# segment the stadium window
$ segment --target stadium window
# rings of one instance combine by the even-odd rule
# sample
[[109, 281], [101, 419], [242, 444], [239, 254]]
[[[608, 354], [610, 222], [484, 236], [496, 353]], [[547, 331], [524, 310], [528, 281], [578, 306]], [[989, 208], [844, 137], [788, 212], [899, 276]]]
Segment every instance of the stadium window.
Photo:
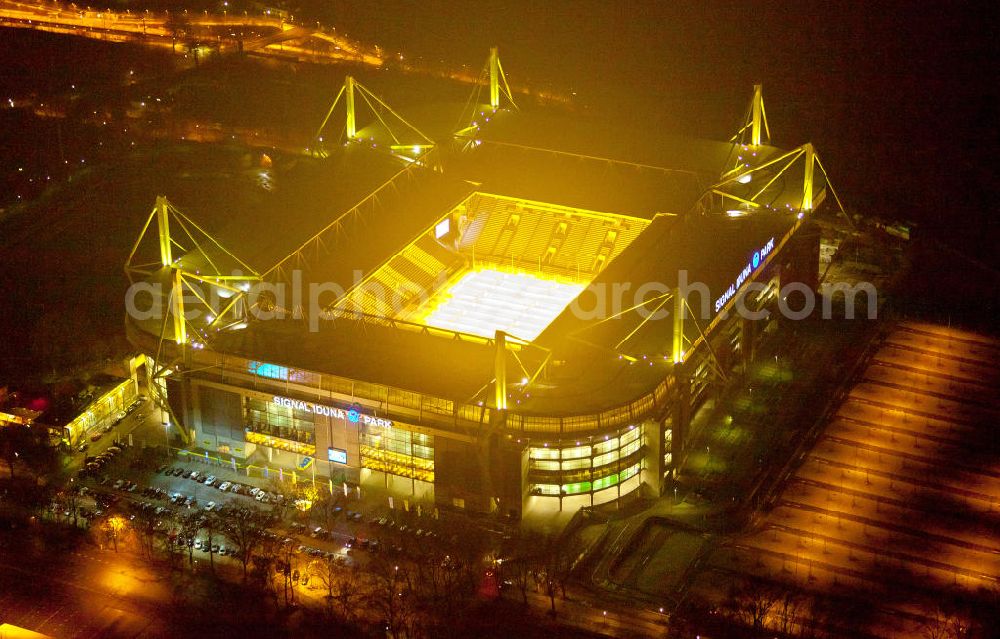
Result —
[[598, 455], [593, 458], [593, 463], [594, 467], [603, 466], [615, 462], [619, 459], [619, 454], [618, 449], [610, 452]]
[[531, 468], [535, 470], [550, 471], [557, 471], [561, 468], [559, 461], [531, 459]]
[[561, 454], [562, 459], [574, 459], [584, 457], [588, 457], [592, 454], [590, 446], [579, 446], [562, 449]]
[[630, 443], [640, 438], [642, 428], [633, 428], [624, 433], [620, 438], [620, 442], [622, 446]]
[[558, 449], [553, 449], [537, 447], [532, 447], [529, 451], [530, 459], [551, 459], [558, 460], [560, 456]]
[[615, 450], [619, 447], [619, 439], [616, 437], [601, 442], [595, 443], [593, 447], [595, 453], [602, 453]]
[[577, 494], [591, 491], [591, 482], [579, 482], [577, 483], [565, 484], [562, 488], [564, 494], [569, 495]]
[[593, 487], [594, 491], [598, 491], [609, 487], [614, 485], [618, 483], [619, 479], [619, 474], [612, 474], [612, 475], [593, 481]]
[[580, 459], [573, 459], [562, 462], [561, 466], [562, 470], [574, 470], [586, 468], [590, 468], [591, 464], [591, 460], [588, 458], [582, 458]]

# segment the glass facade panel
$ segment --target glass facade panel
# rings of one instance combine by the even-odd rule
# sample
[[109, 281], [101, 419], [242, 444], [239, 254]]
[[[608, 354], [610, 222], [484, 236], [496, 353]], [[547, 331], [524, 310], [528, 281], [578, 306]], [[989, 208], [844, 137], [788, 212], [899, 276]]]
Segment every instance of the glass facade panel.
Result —
[[592, 453], [590, 446], [579, 446], [575, 447], [562, 449], [561, 454], [562, 459], [575, 459], [583, 457], [590, 457]]
[[603, 466], [618, 461], [619, 457], [619, 452], [615, 449], [614, 451], [595, 456], [593, 459], [593, 463], [594, 467]]
[[624, 469], [619, 475], [621, 482], [635, 475], [639, 472], [640, 468], [640, 464], [637, 463]]
[[255, 361], [248, 362], [248, 372], [258, 376], [271, 379], [288, 380], [290, 370], [286, 367], [273, 364]]
[[558, 461], [548, 460], [531, 460], [530, 467], [533, 469], [551, 471], [557, 471], [560, 469], [560, 465]]
[[539, 493], [543, 495], [551, 495], [549, 496], [559, 495], [559, 486], [552, 484], [537, 484], [532, 487], [533, 492], [537, 491]]
[[585, 481], [586, 482], [581, 482], [566, 484], [562, 486], [564, 494], [569, 495], [577, 494], [591, 491], [591, 482]]
[[[549, 488], [542, 490], [542, 486], [550, 487], [558, 480], [563, 495], [569, 495], [602, 490], [620, 483], [638, 473], [642, 465], [643, 425], [625, 426], [618, 437], [609, 436], [590, 444], [580, 445], [579, 441], [561, 448], [555, 443], [540, 447], [529, 447], [529, 481], [535, 494], [550, 495], [559, 492], [549, 492]], [[628, 464], [628, 468], [622, 469], [623, 464]]]
[[641, 441], [636, 440], [625, 445], [620, 449], [620, 453], [623, 458], [639, 450], [641, 446]]
[[593, 486], [595, 491], [603, 489], [614, 485], [618, 483], [618, 474], [614, 474], [594, 481]]
[[244, 424], [248, 431], [274, 438], [279, 438], [307, 444], [315, 444], [315, 432], [314, 415], [308, 412], [296, 410], [264, 400], [248, 398], [245, 403]]
[[402, 428], [364, 425], [360, 434], [361, 443], [360, 450], [362, 467], [412, 479], [430, 482], [434, 482], [433, 436], [412, 432]]
[[629, 443], [635, 441], [639, 441], [641, 438], [641, 433], [642, 429], [633, 427], [625, 433], [620, 437], [620, 445], [624, 446]]
[[531, 459], [553, 459], [558, 460], [560, 457], [560, 453], [558, 449], [554, 448], [544, 448], [534, 447], [529, 449], [529, 455]]
[[594, 444], [593, 449], [595, 454], [605, 453], [612, 450], [616, 450], [619, 446], [619, 439], [615, 437]]
[[567, 460], [562, 462], [561, 466], [563, 470], [571, 470], [585, 468], [589, 468], [591, 465], [591, 461], [589, 457], [588, 458]]

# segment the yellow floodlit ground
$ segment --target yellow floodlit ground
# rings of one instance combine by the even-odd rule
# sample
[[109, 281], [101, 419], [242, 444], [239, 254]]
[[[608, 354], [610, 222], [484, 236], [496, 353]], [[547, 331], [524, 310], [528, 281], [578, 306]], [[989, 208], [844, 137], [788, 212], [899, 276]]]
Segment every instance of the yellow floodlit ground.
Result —
[[0, 639], [53, 639], [51, 636], [36, 632], [7, 623], [0, 624]]
[[454, 283], [439, 290], [411, 316], [410, 320], [426, 325], [492, 338], [498, 329], [525, 340], [533, 340], [574, 299], [584, 290], [586, 284], [562, 278], [546, 277], [524, 272], [507, 272], [497, 269], [485, 268], [465, 272]]

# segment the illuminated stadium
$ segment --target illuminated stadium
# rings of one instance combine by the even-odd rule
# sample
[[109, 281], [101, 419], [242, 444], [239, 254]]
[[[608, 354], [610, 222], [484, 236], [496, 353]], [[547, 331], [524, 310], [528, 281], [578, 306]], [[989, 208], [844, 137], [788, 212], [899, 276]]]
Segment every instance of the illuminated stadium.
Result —
[[732, 139], [718, 142], [616, 130], [611, 136], [573, 115], [517, 108], [494, 49], [482, 75], [488, 100], [475, 93], [458, 128], [426, 135], [360, 83], [348, 76], [293, 178], [318, 190], [296, 199], [294, 187], [269, 206], [235, 212], [190, 210], [160, 195], [125, 267], [134, 285], [126, 324], [131, 341], [150, 358], [152, 386], [192, 450], [254, 473], [281, 473], [347, 481], [443, 507], [500, 512], [513, 517], [611, 503], [638, 491], [657, 496], [685, 451], [692, 415], [751, 359], [757, 342], [781, 328], [777, 312], [755, 322], [731, 313], [737, 304], [756, 311], [776, 309], [778, 288], [789, 281], [817, 285], [818, 232], [810, 217], [832, 190], [811, 144], [785, 150], [771, 146], [760, 86], [756, 87], [743, 125]]

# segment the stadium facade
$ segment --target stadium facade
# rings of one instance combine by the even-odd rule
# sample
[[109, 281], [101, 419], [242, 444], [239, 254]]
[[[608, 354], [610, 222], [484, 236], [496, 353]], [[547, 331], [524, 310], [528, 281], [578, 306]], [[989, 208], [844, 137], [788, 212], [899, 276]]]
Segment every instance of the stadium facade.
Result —
[[[767, 127], [759, 86], [740, 132], [725, 142], [600, 132], [566, 114], [533, 114], [514, 108], [495, 51], [485, 71], [490, 100], [474, 107], [462, 128], [431, 140], [349, 77], [336, 102], [346, 107], [342, 140], [306, 162], [297, 179], [324, 184], [322, 196], [278, 208], [188, 215], [160, 196], [126, 266], [136, 292], [129, 306], [159, 311], [127, 313], [129, 339], [151, 359], [151, 385], [193, 448], [232, 462], [318, 478], [339, 478], [455, 508], [508, 513], [560, 510], [616, 502], [641, 490], [658, 495], [685, 453], [693, 413], [754, 357], [755, 345], [780, 328], [778, 291], [789, 282], [817, 283], [819, 234], [810, 218], [829, 191], [825, 173], [810, 144], [786, 151], [765, 143]], [[361, 98], [373, 105], [372, 125], [359, 128]]]

